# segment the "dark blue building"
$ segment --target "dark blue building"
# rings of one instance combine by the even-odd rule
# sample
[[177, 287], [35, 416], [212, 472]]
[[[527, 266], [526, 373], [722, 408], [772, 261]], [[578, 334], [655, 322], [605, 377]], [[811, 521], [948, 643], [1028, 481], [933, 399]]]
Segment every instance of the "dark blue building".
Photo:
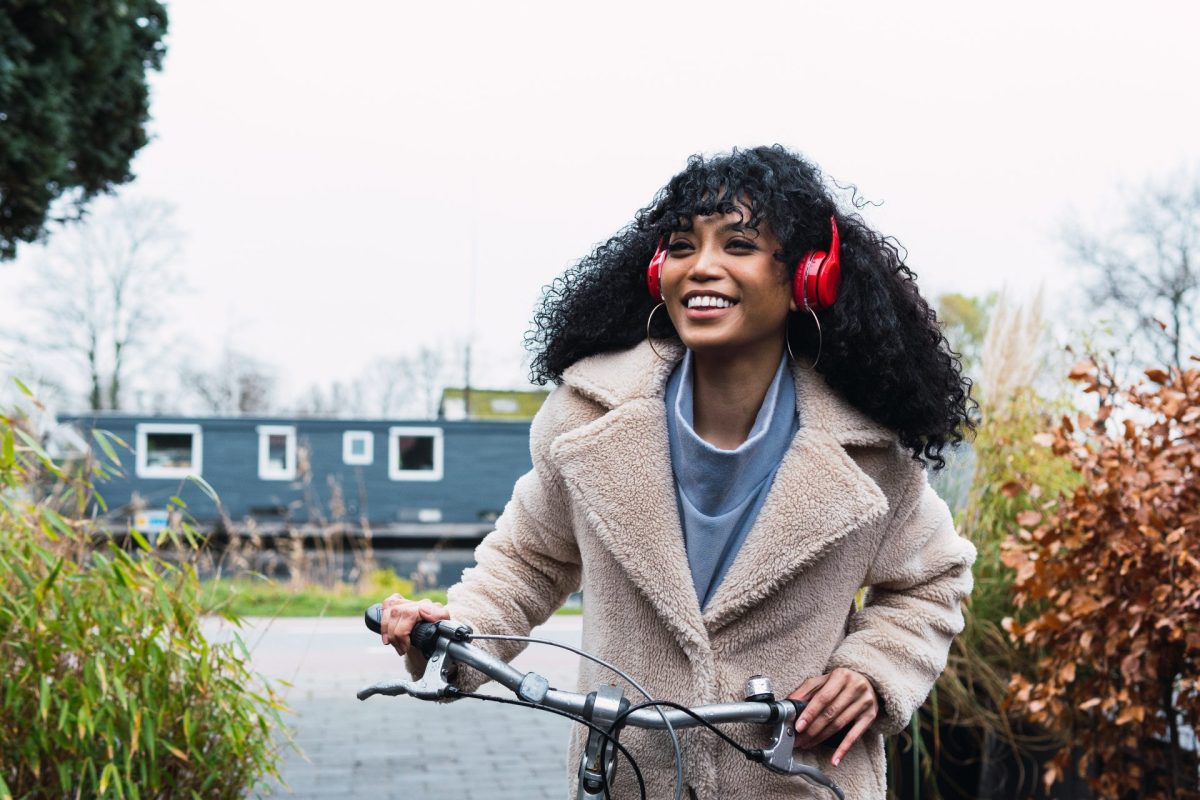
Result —
[[[338, 524], [361, 531], [365, 522], [376, 537], [477, 539], [492, 528], [520, 475], [531, 469], [528, 422], [463, 420], [407, 421], [245, 417], [158, 417], [104, 414], [60, 416], [58, 421], [75, 426], [90, 439], [92, 429], [105, 429], [128, 443], [130, 450], [118, 450], [124, 474], [98, 486], [115, 522], [166, 510], [173, 495], [185, 499], [190, 514], [204, 527], [237, 533], [252, 525], [266, 535], [279, 530]], [[219, 507], [188, 477], [201, 476], [219, 495]]]

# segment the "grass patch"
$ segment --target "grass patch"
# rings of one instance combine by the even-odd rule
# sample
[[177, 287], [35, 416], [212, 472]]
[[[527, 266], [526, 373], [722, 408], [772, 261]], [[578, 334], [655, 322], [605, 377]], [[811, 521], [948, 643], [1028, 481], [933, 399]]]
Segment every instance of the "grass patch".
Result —
[[[446, 590], [433, 590], [421, 592], [405, 591], [405, 587], [392, 585], [391, 581], [374, 581], [367, 591], [347, 584], [334, 588], [327, 588], [314, 586], [299, 588], [261, 578], [213, 579], [203, 584], [201, 595], [203, 613], [214, 613], [219, 610], [228, 609], [240, 616], [275, 617], [360, 617], [366, 608], [380, 601], [394, 591], [415, 599], [428, 599], [445, 604]], [[580, 605], [568, 605], [555, 613], [562, 615], [578, 615], [583, 611]]]
[[[388, 594], [375, 591], [363, 593], [353, 586], [345, 585], [333, 589], [320, 587], [294, 588], [284, 584], [259, 579], [242, 578], [230, 580], [212, 580], [204, 584], [201, 603], [205, 614], [227, 608], [242, 616], [289, 617], [350, 617], [361, 616], [366, 608], [381, 601]], [[427, 591], [413, 594], [414, 599], [430, 599], [443, 604], [446, 600], [445, 591]]]

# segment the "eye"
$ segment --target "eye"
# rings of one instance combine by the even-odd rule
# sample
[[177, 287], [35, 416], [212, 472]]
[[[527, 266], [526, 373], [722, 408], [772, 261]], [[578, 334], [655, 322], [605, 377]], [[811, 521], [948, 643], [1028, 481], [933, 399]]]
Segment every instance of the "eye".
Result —
[[691, 244], [685, 240], [677, 240], [670, 243], [667, 248], [669, 252], [674, 253], [683, 252], [692, 249]]
[[727, 246], [734, 249], [749, 250], [757, 250], [756, 245], [749, 241], [744, 239], [731, 239]]

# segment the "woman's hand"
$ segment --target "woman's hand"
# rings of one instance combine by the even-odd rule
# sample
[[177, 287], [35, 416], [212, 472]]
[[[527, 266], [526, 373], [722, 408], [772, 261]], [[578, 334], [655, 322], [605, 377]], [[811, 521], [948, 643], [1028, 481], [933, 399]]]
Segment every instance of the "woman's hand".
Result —
[[864, 675], [846, 668], [838, 668], [822, 676], [808, 678], [788, 698], [807, 702], [807, 706], [797, 720], [795, 746], [801, 749], [809, 749], [843, 728], [853, 725], [832, 757], [832, 764], [837, 765], [851, 747], [878, 716], [878, 700], [873, 686]]
[[427, 599], [417, 601], [409, 600], [398, 594], [393, 594], [382, 602], [381, 629], [382, 640], [384, 644], [391, 644], [402, 657], [410, 646], [410, 633], [418, 622], [433, 622], [450, 619], [449, 611], [442, 605]]

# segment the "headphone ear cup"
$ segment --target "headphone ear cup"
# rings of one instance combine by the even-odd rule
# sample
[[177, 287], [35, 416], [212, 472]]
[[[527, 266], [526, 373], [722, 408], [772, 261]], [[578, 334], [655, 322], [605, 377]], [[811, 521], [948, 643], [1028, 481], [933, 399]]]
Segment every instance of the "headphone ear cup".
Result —
[[648, 266], [647, 273], [647, 287], [651, 297], [657, 304], [663, 302], [661, 287], [661, 270], [667, 256], [668, 252], [665, 246], [665, 237], [661, 237], [659, 241], [654, 255]]
[[819, 276], [822, 260], [826, 257], [824, 251], [813, 250], [804, 254], [798, 263], [793, 284], [793, 298], [799, 310], [821, 310], [814, 279]]
[[798, 308], [820, 312], [835, 304], [840, 283], [840, 238], [835, 217], [831, 216], [832, 238], [829, 252], [821, 251], [810, 251], [801, 258], [797, 268], [793, 288], [793, 296]]

